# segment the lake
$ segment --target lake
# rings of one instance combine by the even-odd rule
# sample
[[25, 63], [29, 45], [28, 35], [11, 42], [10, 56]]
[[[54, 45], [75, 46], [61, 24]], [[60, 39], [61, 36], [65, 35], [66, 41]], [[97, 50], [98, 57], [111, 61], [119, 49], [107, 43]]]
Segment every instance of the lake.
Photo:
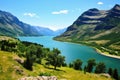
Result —
[[53, 48], [57, 48], [61, 51], [62, 55], [64, 55], [66, 58], [66, 63], [69, 63], [77, 59], [81, 59], [83, 61], [83, 65], [86, 65], [87, 61], [87, 60], [92, 58], [96, 59], [96, 62], [104, 62], [106, 64], [107, 68], [111, 67], [112, 68], [117, 68], [120, 74], [120, 59], [111, 58], [106, 56], [101, 55], [96, 52], [95, 49], [91, 48], [91, 47], [79, 44], [64, 42], [56, 41], [52, 39], [54, 37], [52, 36], [42, 36], [40, 37], [17, 37], [22, 41], [27, 41], [36, 43], [44, 45], [44, 47], [50, 48], [52, 50]]

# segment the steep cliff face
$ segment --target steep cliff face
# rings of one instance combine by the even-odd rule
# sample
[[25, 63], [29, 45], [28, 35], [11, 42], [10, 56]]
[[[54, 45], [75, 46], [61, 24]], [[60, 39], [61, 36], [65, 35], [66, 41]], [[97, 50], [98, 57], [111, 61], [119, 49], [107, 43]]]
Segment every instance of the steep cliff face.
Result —
[[116, 50], [120, 50], [120, 45], [119, 47], [120, 41], [120, 37], [119, 39], [120, 33], [120, 5], [116, 4], [112, 9], [108, 10], [104, 11], [106, 10], [100, 10], [93, 8], [94, 9], [90, 9], [82, 14], [71, 26], [69, 26], [65, 33], [64, 33], [61, 35], [56, 37], [55, 39], [57, 40], [75, 42], [79, 43], [83, 42], [85, 43], [99, 45], [106, 46], [110, 49], [111, 48]]

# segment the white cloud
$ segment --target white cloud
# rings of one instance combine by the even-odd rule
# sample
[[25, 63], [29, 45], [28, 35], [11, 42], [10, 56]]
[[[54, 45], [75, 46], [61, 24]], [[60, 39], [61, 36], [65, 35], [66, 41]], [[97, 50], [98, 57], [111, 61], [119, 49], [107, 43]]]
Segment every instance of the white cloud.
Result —
[[32, 17], [37, 17], [35, 18], [39, 17], [37, 14], [33, 13], [25, 13], [22, 15]]
[[105, 3], [101, 2], [96, 3], [99, 5], [103, 5]]
[[69, 11], [67, 10], [62, 10], [58, 11], [52, 12], [52, 14], [68, 14]]

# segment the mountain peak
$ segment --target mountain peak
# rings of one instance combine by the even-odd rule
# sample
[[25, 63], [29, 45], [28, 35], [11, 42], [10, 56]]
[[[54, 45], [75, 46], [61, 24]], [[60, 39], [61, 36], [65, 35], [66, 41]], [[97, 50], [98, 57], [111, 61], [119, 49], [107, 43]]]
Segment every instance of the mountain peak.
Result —
[[88, 10], [90, 11], [100, 11], [96, 8], [92, 8], [90, 9]]
[[118, 4], [116, 4], [113, 8], [113, 9], [120, 10], [120, 5]]
[[109, 15], [109, 16], [113, 17], [120, 18], [120, 5], [116, 4], [109, 12], [110, 12]]
[[88, 10], [83, 13], [83, 14], [73, 23], [78, 25], [85, 24], [99, 24], [97, 23], [101, 22], [101, 20], [106, 16], [106, 12], [105, 14], [106, 11], [101, 11], [96, 8], [92, 8]]
[[100, 13], [100, 11], [96, 8], [92, 8], [88, 10], [81, 15], [86, 15], [93, 16], [101, 14]]

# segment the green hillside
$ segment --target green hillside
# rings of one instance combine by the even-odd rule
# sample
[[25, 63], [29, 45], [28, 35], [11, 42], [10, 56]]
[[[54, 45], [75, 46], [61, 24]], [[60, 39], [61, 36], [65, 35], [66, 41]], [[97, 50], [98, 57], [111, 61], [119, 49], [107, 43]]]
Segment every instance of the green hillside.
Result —
[[101, 75], [94, 74], [92, 73], [87, 73], [85, 75], [83, 71], [78, 71], [71, 68], [65, 67], [57, 68], [59, 69], [58, 71], [56, 70], [45, 68], [44, 65], [42, 65], [35, 63], [33, 67], [34, 68], [33, 71], [31, 71], [27, 70], [23, 67], [17, 62], [16, 63], [15, 58], [19, 58], [18, 57], [16, 54], [8, 52], [0, 51], [0, 79], [3, 80], [18, 80], [16, 79], [22, 78], [26, 76], [39, 76], [41, 72], [42, 73], [49, 73], [50, 75], [57, 76], [58, 78], [58, 80], [60, 79], [75, 80], [112, 80], [111, 78], [107, 78]]
[[[53, 66], [49, 66], [44, 63], [46, 63], [46, 59], [41, 57], [38, 58], [38, 54], [34, 53], [32, 55], [32, 52], [36, 51], [34, 47], [39, 48], [39, 55], [41, 55], [42, 54], [40, 48], [41, 47], [43, 53], [49, 53], [46, 55], [52, 54], [50, 53], [48, 48], [45, 48], [41, 45], [36, 44], [34, 43], [24, 42], [20, 42], [19, 40], [9, 37], [4, 36], [0, 36], [0, 43], [1, 41], [0, 48], [1, 46], [0, 55], [0, 79], [3, 80], [17, 80], [26, 77], [36, 77], [42, 75], [52, 76], [56, 76], [58, 79], [59, 80], [63, 79], [68, 80], [111, 80], [113, 79], [102, 74], [98, 74], [85, 72], [80, 70], [74, 70], [73, 68], [65, 67], [61, 67], [63, 66], [59, 67], [61, 68], [57, 67], [56, 71]], [[30, 69], [27, 67], [25, 68], [24, 64], [26, 64], [26, 59], [27, 61], [28, 57], [32, 59], [33, 63], [34, 62], [32, 66], [32, 70], [28, 70]], [[28, 50], [31, 45], [32, 47], [32, 49], [30, 51], [32, 50], [31, 54], [28, 55], [27, 51], [27, 48]], [[40, 63], [37, 61], [41, 60], [42, 62]], [[58, 49], [54, 49], [55, 51]], [[26, 66], [30, 66], [29, 64]], [[27, 46], [29, 47], [24, 47]]]
[[95, 47], [99, 49], [103, 52], [108, 52], [110, 54], [116, 55], [120, 56], [120, 36], [119, 38], [120, 34], [120, 5], [116, 4], [112, 9], [108, 10], [100, 10], [93, 8], [94, 9], [90, 9], [82, 14], [72, 25], [68, 27], [67, 31], [61, 35], [54, 38], [56, 40], [72, 42], [83, 44], [89, 45]]

